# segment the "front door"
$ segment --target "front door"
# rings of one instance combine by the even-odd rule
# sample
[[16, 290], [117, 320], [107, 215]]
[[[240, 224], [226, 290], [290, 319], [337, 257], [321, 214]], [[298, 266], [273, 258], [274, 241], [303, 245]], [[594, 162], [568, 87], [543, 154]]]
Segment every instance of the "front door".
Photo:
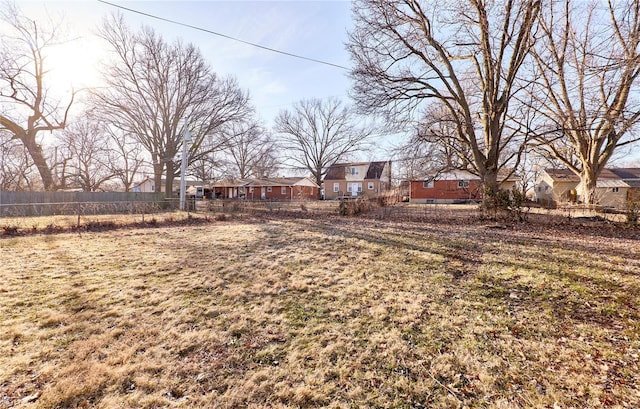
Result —
[[349, 182], [347, 191], [350, 192], [351, 192], [351, 196], [354, 197], [358, 196], [358, 193], [362, 191], [362, 183], [350, 183]]
[[265, 187], [261, 187], [261, 198], [262, 200], [266, 199], [266, 189]]

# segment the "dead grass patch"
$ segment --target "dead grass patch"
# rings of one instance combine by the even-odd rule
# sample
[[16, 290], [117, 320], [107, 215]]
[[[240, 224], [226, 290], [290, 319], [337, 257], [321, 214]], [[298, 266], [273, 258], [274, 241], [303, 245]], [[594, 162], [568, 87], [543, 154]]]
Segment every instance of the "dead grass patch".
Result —
[[495, 408], [564, 407], [599, 408], [640, 406], [640, 247], [637, 240], [543, 230], [525, 224], [516, 228], [490, 229], [469, 225], [330, 219], [254, 219], [244, 221], [94, 232], [20, 236], [1, 240], [0, 323], [0, 407], [146, 407], [276, 407]]

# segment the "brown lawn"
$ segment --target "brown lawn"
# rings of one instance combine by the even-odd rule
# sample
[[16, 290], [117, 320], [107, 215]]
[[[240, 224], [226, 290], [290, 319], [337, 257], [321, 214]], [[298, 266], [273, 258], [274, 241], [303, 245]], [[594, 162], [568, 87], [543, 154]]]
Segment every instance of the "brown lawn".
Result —
[[113, 231], [27, 235], [0, 239], [0, 407], [51, 408], [86, 407], [109, 408], [241, 408], [314, 407], [347, 408], [640, 408], [640, 242], [635, 238], [616, 238], [616, 231], [600, 234], [594, 229], [564, 231], [562, 226], [499, 228], [476, 221], [412, 223], [329, 217], [323, 220], [299, 218], [259, 218], [153, 228], [126, 228]]

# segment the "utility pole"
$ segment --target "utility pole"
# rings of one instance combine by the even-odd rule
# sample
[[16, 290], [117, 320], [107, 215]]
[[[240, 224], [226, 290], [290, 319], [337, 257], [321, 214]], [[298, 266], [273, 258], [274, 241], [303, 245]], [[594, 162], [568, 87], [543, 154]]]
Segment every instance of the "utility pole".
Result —
[[185, 178], [186, 174], [187, 162], [188, 148], [188, 144], [191, 140], [191, 136], [187, 127], [188, 121], [185, 120], [184, 126], [183, 139], [183, 145], [181, 165], [180, 195], [180, 210], [185, 211], [186, 182]]

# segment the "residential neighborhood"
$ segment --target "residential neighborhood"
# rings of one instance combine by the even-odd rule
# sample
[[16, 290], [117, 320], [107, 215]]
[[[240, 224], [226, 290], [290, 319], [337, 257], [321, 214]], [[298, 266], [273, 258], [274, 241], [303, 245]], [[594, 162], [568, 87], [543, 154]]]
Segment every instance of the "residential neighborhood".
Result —
[[640, 0], [384, 0], [104, 1], [0, 0], [0, 409], [385, 409], [640, 409]]

